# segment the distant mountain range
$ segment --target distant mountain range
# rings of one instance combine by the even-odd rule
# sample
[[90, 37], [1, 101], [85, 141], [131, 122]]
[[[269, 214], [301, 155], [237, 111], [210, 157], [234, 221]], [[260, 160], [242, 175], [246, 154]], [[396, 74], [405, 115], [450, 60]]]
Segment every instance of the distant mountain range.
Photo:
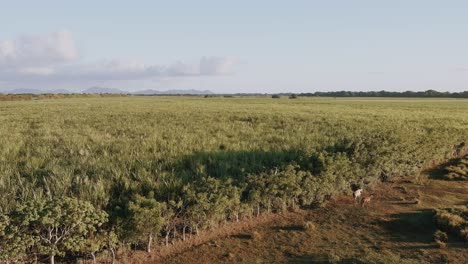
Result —
[[140, 95], [164, 95], [177, 94], [181, 94], [200, 95], [213, 94], [213, 92], [209, 90], [196, 90], [192, 89], [186, 90], [171, 90], [161, 91], [149, 89], [150, 90], [144, 90], [133, 92], [133, 94]]
[[211, 91], [207, 90], [196, 90], [192, 89], [184, 90], [172, 90], [160, 91], [151, 89], [132, 92], [122, 90], [113, 88], [97, 87], [92, 87], [80, 92], [72, 92], [64, 89], [52, 90], [26, 89], [17, 89], [5, 91], [0, 91], [0, 93], [9, 94], [63, 94], [79, 93], [88, 94], [123, 94], [146, 95], [174, 95], [178, 94], [195, 95], [200, 95], [215, 94]]
[[46, 91], [37, 89], [23, 89], [19, 88], [19, 89], [10, 90], [6, 91], [0, 91], [0, 93], [11, 94], [54, 94], [68, 94], [73, 93], [69, 91], [64, 89], [50, 90]]
[[92, 87], [82, 91], [82, 93], [87, 94], [129, 94], [130, 92], [125, 91], [113, 88], [97, 87]]

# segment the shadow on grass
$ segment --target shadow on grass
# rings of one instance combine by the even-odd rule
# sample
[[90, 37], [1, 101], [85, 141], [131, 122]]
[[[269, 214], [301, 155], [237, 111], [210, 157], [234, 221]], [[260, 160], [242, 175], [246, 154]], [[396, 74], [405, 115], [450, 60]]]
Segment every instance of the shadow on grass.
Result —
[[253, 151], [233, 151], [225, 150], [220, 145], [220, 150], [215, 152], [198, 152], [184, 157], [175, 164], [170, 165], [171, 168], [176, 168], [176, 173], [180, 176], [187, 180], [193, 179], [193, 177], [208, 176], [219, 178], [231, 178], [236, 180], [243, 181], [248, 174], [256, 174], [272, 170], [279, 169], [289, 164], [309, 164], [304, 162], [305, 156], [302, 152], [297, 150], [277, 151], [263, 151], [259, 150]]
[[235, 234], [237, 235], [232, 235], [231, 237], [240, 239], [245, 240], [249, 240], [253, 238], [252, 235], [248, 234]]
[[420, 203], [417, 201], [397, 201], [395, 202], [391, 202], [392, 204], [399, 205], [414, 205]]
[[328, 257], [329, 256], [321, 255], [304, 255], [302, 256], [291, 256], [288, 262], [289, 263], [293, 264], [298, 263], [315, 263], [319, 264], [326, 263], [331, 263]]
[[282, 231], [302, 231], [306, 230], [304, 226], [300, 225], [288, 225], [286, 226], [276, 226], [271, 229], [278, 231], [284, 230]]
[[392, 220], [383, 222], [381, 222], [382, 226], [390, 233], [390, 238], [397, 242], [414, 242], [424, 244], [433, 243], [433, 235], [436, 230], [436, 227], [433, 219], [434, 217], [434, 211], [429, 209], [417, 210], [419, 211], [400, 213], [391, 215]]
[[446, 169], [448, 167], [457, 165], [461, 161], [463, 157], [459, 157], [461, 158], [457, 158], [451, 159], [447, 162], [441, 163], [434, 167], [426, 170], [425, 171], [431, 180], [432, 179], [445, 180], [444, 177], [448, 172]]
[[369, 262], [367, 261], [356, 258], [345, 258], [333, 259], [332, 257], [324, 255], [304, 255], [302, 256], [294, 256], [289, 259], [288, 263], [295, 264], [307, 263], [322, 264], [336, 263], [339, 264], [369, 264]]

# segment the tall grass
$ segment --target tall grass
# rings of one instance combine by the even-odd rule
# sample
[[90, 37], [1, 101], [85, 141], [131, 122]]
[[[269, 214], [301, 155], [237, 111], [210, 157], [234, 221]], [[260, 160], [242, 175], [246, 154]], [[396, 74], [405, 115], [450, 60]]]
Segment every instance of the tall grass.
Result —
[[[214, 203], [234, 199], [228, 212], [218, 210], [222, 204], [203, 216], [208, 224], [217, 221], [238, 219], [239, 214], [248, 215], [268, 210], [277, 211], [289, 206], [319, 202], [329, 195], [350, 191], [350, 183], [362, 184], [399, 175], [411, 175], [434, 160], [452, 158], [454, 146], [466, 141], [468, 134], [468, 100], [424, 100], [304, 99], [290, 100], [286, 98], [274, 99], [265, 97], [225, 98], [178, 97], [118, 97], [114, 98], [78, 98], [55, 100], [0, 102], [0, 209], [6, 212], [24, 201], [46, 199], [67, 196], [89, 201], [96, 207], [107, 211], [112, 218], [136, 194], [146, 196], [151, 193], [159, 201], [192, 214], [185, 224], [198, 227], [199, 214], [186, 208], [206, 208], [197, 201], [201, 197]], [[187, 217], [176, 210], [166, 216], [175, 219]], [[216, 192], [216, 196], [200, 196], [199, 192]], [[222, 190], [232, 188], [237, 194], [233, 195]], [[167, 237], [172, 227], [165, 227]]]

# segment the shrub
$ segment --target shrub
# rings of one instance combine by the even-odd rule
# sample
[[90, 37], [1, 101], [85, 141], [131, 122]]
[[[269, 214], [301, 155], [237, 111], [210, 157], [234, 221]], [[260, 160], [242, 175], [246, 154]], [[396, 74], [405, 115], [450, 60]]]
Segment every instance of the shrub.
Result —
[[448, 237], [447, 233], [439, 230], [437, 230], [434, 234], [434, 241], [435, 241], [446, 242], [444, 243], [448, 242]]
[[468, 231], [468, 206], [458, 206], [452, 208], [440, 209], [436, 211], [435, 220], [437, 227], [443, 231], [452, 233], [459, 236], [466, 241], [468, 241], [467, 237]]
[[306, 221], [303, 225], [304, 230], [311, 232], [312, 232], [316, 230], [316, 226], [313, 222], [309, 221]]
[[464, 229], [460, 231], [460, 234], [462, 238], [463, 238], [465, 242], [468, 242], [468, 227], [465, 227]]
[[282, 97], [278, 95], [277, 95], [272, 95], [273, 100], [274, 99], [278, 99]]
[[445, 249], [447, 246], [448, 245], [444, 242], [437, 240], [435, 241], [439, 248], [441, 249]]
[[251, 236], [254, 241], [258, 241], [262, 239], [262, 236], [259, 232], [255, 231], [253, 231]]
[[468, 156], [465, 156], [465, 157], [458, 160], [455, 165], [448, 166], [444, 169], [445, 173], [442, 178], [446, 180], [461, 181], [467, 181], [468, 179], [468, 165], [467, 167], [468, 160]]

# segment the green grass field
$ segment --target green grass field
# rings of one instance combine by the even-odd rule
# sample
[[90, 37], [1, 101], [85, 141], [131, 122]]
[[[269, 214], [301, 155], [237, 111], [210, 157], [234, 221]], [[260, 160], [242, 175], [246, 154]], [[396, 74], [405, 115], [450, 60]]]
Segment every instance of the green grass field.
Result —
[[[215, 98], [187, 97], [131, 97], [86, 98], [0, 102], [0, 211], [12, 219], [12, 211], [29, 201], [45, 201], [70, 197], [88, 202], [97, 210], [105, 211], [107, 217], [101, 227], [108, 232], [115, 231], [118, 245], [145, 245], [148, 235], [168, 241], [181, 239], [180, 230], [193, 233], [199, 229], [213, 228], [225, 221], [230, 221], [268, 211], [277, 212], [296, 206], [305, 206], [321, 202], [331, 195], [351, 192], [350, 184], [361, 185], [401, 175], [417, 175], [420, 169], [434, 162], [452, 158], [454, 152], [467, 150], [462, 144], [468, 137], [468, 100], [456, 99], [430, 99], [360, 98], [344, 99], [324, 98], [274, 99], [267, 97]], [[148, 214], [160, 219], [152, 224], [138, 222], [138, 215]], [[56, 250], [69, 256], [84, 250], [74, 250], [64, 246]], [[29, 255], [34, 246], [25, 246], [22, 254]], [[102, 245], [96, 253], [109, 246]], [[38, 254], [52, 255], [49, 251]], [[0, 239], [2, 225], [0, 220]]]

